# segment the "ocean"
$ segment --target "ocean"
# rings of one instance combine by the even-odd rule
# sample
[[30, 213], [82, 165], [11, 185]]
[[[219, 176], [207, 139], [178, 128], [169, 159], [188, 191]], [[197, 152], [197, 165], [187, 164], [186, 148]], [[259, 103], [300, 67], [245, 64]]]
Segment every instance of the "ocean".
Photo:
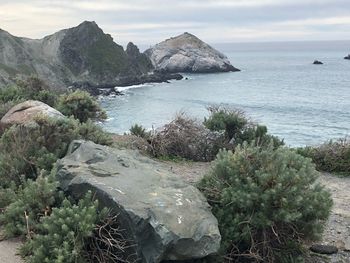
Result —
[[[227, 55], [233, 65], [242, 70], [240, 72], [209, 74], [183, 74], [187, 80], [173, 81], [171, 83], [151, 84], [121, 88], [126, 95], [113, 98], [109, 97], [101, 98], [101, 105], [107, 112], [109, 118], [103, 125], [107, 131], [118, 133], [126, 133], [133, 124], [140, 124], [149, 129], [160, 127], [171, 120], [179, 112], [185, 112], [190, 116], [201, 120], [208, 115], [206, 107], [219, 104], [241, 109], [255, 122], [266, 125], [270, 133], [283, 138], [286, 144], [292, 147], [310, 145], [316, 145], [331, 139], [335, 139], [346, 136], [350, 136], [350, 60], [343, 59], [350, 51], [350, 41], [247, 43], [219, 44], [213, 46]], [[315, 59], [322, 61], [323, 65], [312, 65]]]

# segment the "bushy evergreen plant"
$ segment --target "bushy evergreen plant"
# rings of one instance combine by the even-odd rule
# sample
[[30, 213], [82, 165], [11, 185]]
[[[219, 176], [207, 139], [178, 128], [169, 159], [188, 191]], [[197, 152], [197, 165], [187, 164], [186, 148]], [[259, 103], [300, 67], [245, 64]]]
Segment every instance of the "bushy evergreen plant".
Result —
[[62, 195], [57, 190], [58, 185], [53, 175], [45, 176], [44, 172], [34, 181], [30, 179], [23, 182], [16, 190], [11, 192], [12, 196], [11, 204], [8, 205], [0, 216], [0, 222], [4, 227], [4, 233], [7, 237], [22, 236], [26, 235], [29, 238], [37, 232], [37, 228], [40, 221], [40, 218], [49, 214], [53, 205], [60, 202]]
[[229, 262], [241, 262], [243, 255], [254, 262], [282, 262], [281, 257], [285, 258], [289, 257], [294, 258], [295, 254], [300, 248], [300, 240], [317, 238], [322, 229], [322, 223], [329, 215], [332, 202], [330, 195], [316, 180], [318, 173], [309, 159], [305, 158], [286, 148], [282, 147], [276, 149], [272, 144], [266, 147], [259, 147], [245, 143], [236, 148], [234, 153], [224, 150], [219, 153], [212, 170], [200, 183], [199, 187], [203, 192], [212, 206], [214, 214], [217, 218], [222, 236], [222, 254], [225, 254]]
[[107, 116], [104, 110], [100, 106], [96, 100], [88, 93], [86, 91], [76, 90], [76, 91], [64, 94], [60, 96], [58, 103], [56, 107], [60, 112], [67, 116], [73, 116], [81, 122], [85, 122], [89, 120], [89, 119], [97, 121], [101, 121], [106, 120]]
[[142, 125], [134, 124], [135, 125], [131, 126], [130, 131], [129, 129], [130, 133], [131, 134], [145, 139], [149, 139], [150, 137], [150, 133], [146, 131], [146, 130]]
[[225, 134], [226, 140], [230, 142], [233, 146], [243, 143], [245, 141], [250, 143], [254, 141], [256, 145], [263, 146], [269, 145], [272, 140], [275, 147], [283, 145], [283, 140], [281, 140], [277, 137], [269, 134], [266, 126], [262, 125], [258, 125], [251, 122], [241, 110], [227, 108], [219, 106], [208, 107], [209, 117], [204, 119], [203, 125], [209, 129], [213, 131], [224, 132]]
[[27, 262], [32, 263], [44, 262], [53, 263], [87, 263], [84, 250], [86, 239], [92, 236], [96, 223], [100, 221], [106, 214], [106, 210], [99, 214], [97, 210], [98, 206], [98, 201], [92, 201], [92, 194], [88, 193], [85, 197], [78, 202], [78, 204], [74, 204], [67, 199], [64, 199], [61, 207], [52, 209], [52, 213], [48, 216], [43, 217], [41, 224], [38, 225], [38, 232], [33, 239], [29, 239], [21, 249], [22, 255], [27, 256]]
[[54, 163], [58, 159], [64, 156], [68, 147], [72, 140], [79, 139], [83, 139], [90, 140], [99, 144], [112, 144], [110, 136], [103, 131], [100, 127], [90, 121], [83, 124], [73, 119], [63, 118], [59, 119], [40, 116], [31, 124], [13, 126], [5, 131], [0, 140], [0, 185], [7, 186], [12, 180], [19, 184], [22, 177], [29, 178], [36, 178], [38, 171], [43, 169], [49, 171], [51, 170]]

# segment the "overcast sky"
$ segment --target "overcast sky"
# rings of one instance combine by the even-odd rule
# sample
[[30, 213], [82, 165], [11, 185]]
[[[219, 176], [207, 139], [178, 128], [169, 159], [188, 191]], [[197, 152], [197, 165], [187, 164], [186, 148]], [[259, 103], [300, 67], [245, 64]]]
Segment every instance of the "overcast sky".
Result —
[[75, 26], [85, 20], [94, 21], [107, 33], [111, 34], [116, 42], [125, 45], [129, 40], [139, 44], [152, 44], [187, 31], [210, 43], [273, 41], [306, 40], [350, 40], [350, 0], [112, 0], [91, 1], [85, 0], [18, 0], [0, 0], [0, 28], [6, 30], [15, 35], [33, 38], [40, 38], [61, 29]]

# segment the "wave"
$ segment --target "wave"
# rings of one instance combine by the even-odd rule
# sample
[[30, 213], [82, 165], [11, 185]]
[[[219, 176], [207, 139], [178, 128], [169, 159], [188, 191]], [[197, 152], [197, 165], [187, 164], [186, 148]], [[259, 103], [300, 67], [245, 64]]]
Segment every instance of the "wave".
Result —
[[153, 86], [152, 84], [148, 83], [144, 84], [142, 84], [127, 86], [122, 86], [124, 87], [117, 86], [113, 88], [118, 91], [123, 91], [131, 89], [140, 88], [149, 86]]

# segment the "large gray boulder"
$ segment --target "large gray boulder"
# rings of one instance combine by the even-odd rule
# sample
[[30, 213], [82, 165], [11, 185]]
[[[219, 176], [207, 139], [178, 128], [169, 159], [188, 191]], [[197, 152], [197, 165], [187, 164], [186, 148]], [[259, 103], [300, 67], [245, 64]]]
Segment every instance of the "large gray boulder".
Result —
[[83, 196], [88, 190], [92, 190], [102, 206], [106, 206], [115, 210], [119, 215], [120, 223], [137, 245], [137, 253], [142, 262], [155, 263], [165, 260], [185, 260], [201, 258], [216, 252], [219, 248], [221, 238], [218, 228], [217, 220], [212, 214], [209, 206], [202, 194], [194, 187], [177, 178], [158, 163], [145, 156], [140, 155], [137, 151], [116, 149], [98, 145], [91, 142], [79, 141], [73, 141], [69, 148], [67, 155], [62, 159], [58, 161], [58, 170], [57, 175], [61, 188], [76, 198]]
[[145, 53], [149, 58], [153, 64], [156, 70], [163, 72], [177, 73], [178, 72], [203, 73], [239, 71], [240, 70], [233, 66], [225, 55], [210, 46], [192, 34], [185, 32], [184, 34], [168, 39], [145, 51]]
[[37, 116], [44, 116], [54, 118], [64, 118], [64, 115], [55, 109], [40, 101], [29, 100], [18, 104], [13, 107], [4, 115], [0, 121], [0, 127], [1, 129], [17, 124], [19, 125], [28, 123], [34, 121]]

